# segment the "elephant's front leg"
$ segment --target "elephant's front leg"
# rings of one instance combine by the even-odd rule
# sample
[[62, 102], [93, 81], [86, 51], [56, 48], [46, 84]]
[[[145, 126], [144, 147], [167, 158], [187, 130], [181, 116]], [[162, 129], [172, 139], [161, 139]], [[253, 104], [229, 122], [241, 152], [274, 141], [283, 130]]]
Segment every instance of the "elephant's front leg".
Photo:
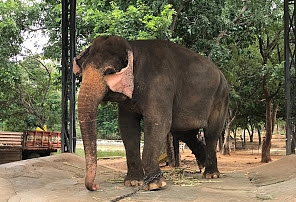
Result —
[[120, 132], [125, 148], [126, 152], [127, 166], [128, 168], [127, 175], [124, 180], [125, 187], [126, 186], [137, 186], [142, 185], [143, 181], [144, 173], [141, 161], [140, 154], [140, 139], [141, 135], [140, 118], [137, 114], [132, 113], [119, 106], [119, 116], [118, 120]]
[[158, 189], [166, 185], [159, 166], [158, 159], [160, 155], [161, 149], [165, 140], [166, 136], [170, 129], [171, 124], [170, 120], [155, 118], [157, 119], [148, 120], [144, 118], [144, 145], [142, 159], [143, 166], [145, 174], [144, 183], [147, 184], [143, 189], [149, 190], [153, 190]]

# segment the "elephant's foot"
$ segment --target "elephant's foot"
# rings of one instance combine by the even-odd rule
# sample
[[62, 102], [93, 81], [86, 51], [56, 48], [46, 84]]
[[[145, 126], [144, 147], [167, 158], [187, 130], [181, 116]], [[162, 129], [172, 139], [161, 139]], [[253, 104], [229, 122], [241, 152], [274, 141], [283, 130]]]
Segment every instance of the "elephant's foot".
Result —
[[88, 190], [92, 191], [96, 191], [101, 189], [100, 185], [99, 184], [95, 184], [89, 185], [87, 184], [85, 185]]
[[148, 190], [150, 191], [159, 189], [167, 185], [166, 184], [166, 183], [163, 177], [160, 178], [152, 182], [147, 185], [146, 184], [143, 188], [143, 190]]
[[219, 171], [209, 172], [205, 170], [203, 174], [203, 178], [210, 179], [214, 178], [215, 179], [220, 177], [220, 175]]
[[156, 180], [155, 180], [147, 185], [143, 186], [143, 184], [144, 184], [144, 181], [142, 180], [125, 180], [124, 185], [130, 187], [135, 187], [142, 186], [144, 187], [143, 188], [143, 190], [151, 190], [149, 191], [159, 189], [167, 185], [166, 184], [166, 183], [163, 177], [160, 178]]
[[132, 187], [142, 186], [143, 184], [143, 180], [125, 180], [124, 185], [127, 186], [134, 186]]
[[143, 178], [144, 174], [143, 171], [138, 171], [136, 172], [128, 172], [127, 175], [124, 180], [124, 185], [129, 187], [133, 186], [132, 187], [142, 186], [143, 184]]

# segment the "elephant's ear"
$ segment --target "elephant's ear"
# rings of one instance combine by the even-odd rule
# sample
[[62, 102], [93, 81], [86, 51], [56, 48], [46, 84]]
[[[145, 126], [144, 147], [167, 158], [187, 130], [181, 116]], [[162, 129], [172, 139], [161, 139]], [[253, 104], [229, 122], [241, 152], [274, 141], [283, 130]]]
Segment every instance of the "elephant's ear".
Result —
[[130, 51], [128, 51], [128, 66], [120, 70], [122, 71], [112, 74], [104, 76], [104, 78], [106, 82], [109, 87], [113, 92], [117, 92], [122, 93], [130, 98], [132, 98], [132, 96], [134, 88], [134, 84], [133, 67], [133, 53]]
[[[89, 53], [90, 47], [92, 46], [90, 46], [84, 50], [77, 56], [73, 58], [73, 73], [76, 75], [81, 75], [82, 71], [81, 73], [81, 69], [80, 67], [77, 63], [77, 61], [80, 61], [80, 62], [80, 66], [87, 57]], [[79, 60], [83, 60], [81, 61]]]
[[76, 75], [80, 75], [81, 74], [81, 70], [77, 63], [76, 64], [76, 59], [74, 56], [73, 61], [73, 73]]

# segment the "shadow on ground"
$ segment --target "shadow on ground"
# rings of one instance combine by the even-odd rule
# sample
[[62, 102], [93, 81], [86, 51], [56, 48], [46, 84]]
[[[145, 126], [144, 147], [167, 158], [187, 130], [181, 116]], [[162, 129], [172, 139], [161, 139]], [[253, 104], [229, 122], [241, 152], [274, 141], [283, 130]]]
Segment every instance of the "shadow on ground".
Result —
[[[0, 201], [7, 201], [11, 202], [20, 201], [43, 201], [80, 201], [109, 201], [119, 196], [133, 192], [136, 189], [129, 187], [123, 187], [123, 181], [124, 173], [101, 165], [98, 166], [97, 181], [101, 186], [102, 190], [93, 192], [87, 191], [84, 186], [85, 163], [83, 158], [73, 154], [61, 154], [52, 156], [22, 161], [0, 165]], [[284, 157], [274, 162], [244, 171], [224, 173], [220, 179], [206, 180], [201, 178], [201, 174], [193, 174], [194, 183], [181, 186], [171, 180], [167, 180], [167, 186], [161, 190], [155, 191], [140, 191], [133, 196], [124, 199], [121, 201], [158, 201], [162, 202], [171, 201], [258, 201], [263, 200], [286, 201], [294, 201], [296, 197], [295, 187], [296, 181], [296, 155]]]

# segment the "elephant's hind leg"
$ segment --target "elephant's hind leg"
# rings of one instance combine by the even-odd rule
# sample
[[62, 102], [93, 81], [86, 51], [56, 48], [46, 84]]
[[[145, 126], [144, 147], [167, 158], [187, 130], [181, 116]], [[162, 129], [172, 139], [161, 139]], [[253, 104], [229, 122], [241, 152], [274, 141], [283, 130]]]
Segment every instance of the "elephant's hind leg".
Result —
[[213, 178], [218, 178], [220, 177], [220, 173], [217, 166], [216, 148], [216, 144], [217, 140], [216, 138], [211, 136], [211, 137], [206, 138], [206, 146], [205, 144], [206, 156], [205, 169], [203, 175], [203, 177], [208, 179]]
[[205, 168], [203, 175], [203, 177], [208, 179], [211, 178], [219, 178], [220, 176], [220, 174], [217, 165], [216, 148], [218, 137], [217, 131], [214, 131], [206, 129], [204, 130], [205, 134], [205, 142], [206, 140], [205, 151], [206, 155]]
[[206, 157], [205, 166], [205, 170], [203, 174], [204, 179], [205, 178], [219, 178], [220, 176], [217, 165], [217, 156], [216, 154], [217, 142], [221, 134], [224, 124], [224, 118], [223, 120], [220, 116], [216, 117], [218, 116], [214, 117], [210, 117], [207, 128], [204, 128], [205, 140], [206, 143], [205, 148]]

